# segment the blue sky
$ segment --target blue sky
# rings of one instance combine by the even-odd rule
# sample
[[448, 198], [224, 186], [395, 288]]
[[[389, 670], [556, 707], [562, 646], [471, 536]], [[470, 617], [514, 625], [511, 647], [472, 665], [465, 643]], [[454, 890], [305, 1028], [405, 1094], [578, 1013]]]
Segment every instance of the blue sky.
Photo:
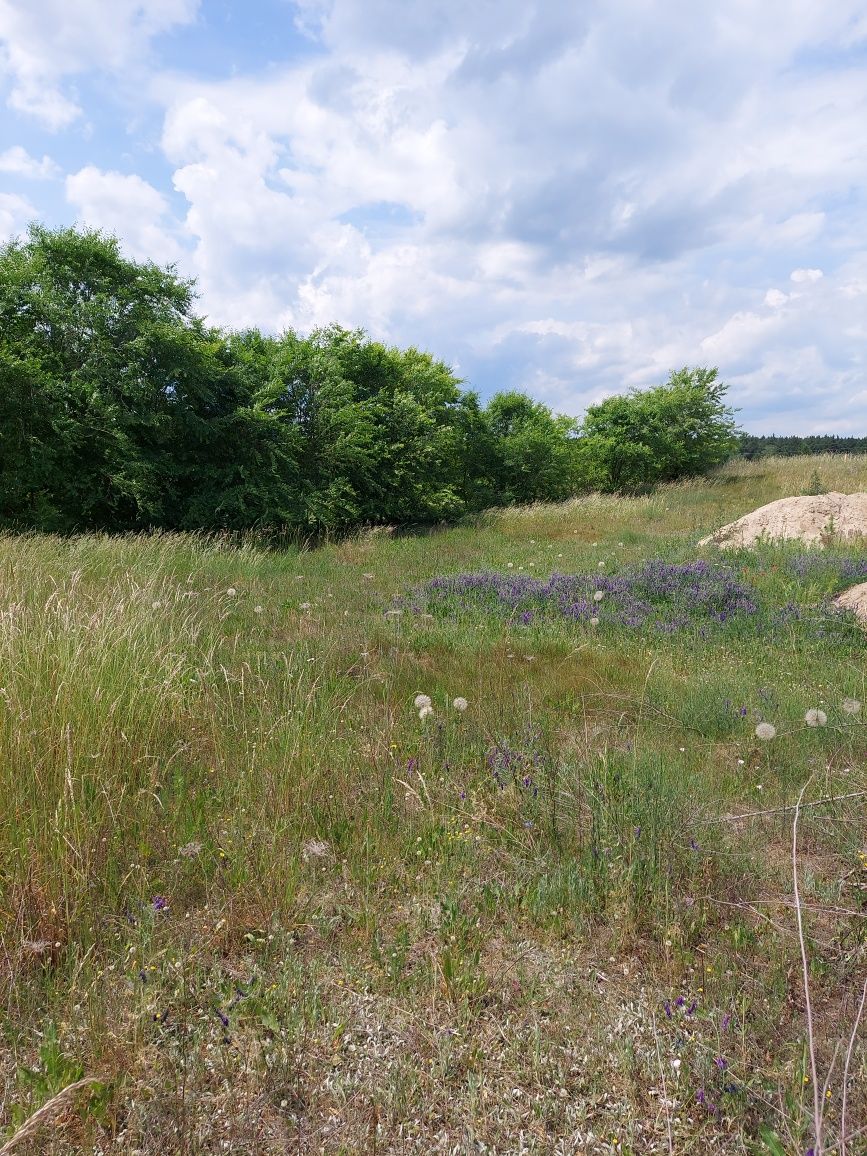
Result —
[[642, 0], [520, 0], [163, 0], [0, 0], [0, 241], [21, 233], [34, 218], [55, 226], [78, 222], [116, 232], [130, 256], [172, 263], [199, 283], [199, 311], [223, 326], [305, 331], [335, 321], [395, 344], [429, 348], [482, 393], [519, 387], [561, 412], [576, 414], [608, 394], [660, 382], [682, 365], [717, 365], [745, 429], [768, 433], [867, 433], [867, 13], [863, 0], [721, 0], [713, 5]]

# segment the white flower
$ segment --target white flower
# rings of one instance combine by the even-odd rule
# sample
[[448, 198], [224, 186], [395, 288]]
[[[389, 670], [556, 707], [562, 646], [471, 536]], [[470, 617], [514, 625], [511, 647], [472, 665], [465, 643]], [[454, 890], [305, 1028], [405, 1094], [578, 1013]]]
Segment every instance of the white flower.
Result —
[[776, 735], [776, 729], [772, 724], [765, 722], [760, 722], [755, 729], [756, 737], [764, 741], [771, 741]]
[[847, 698], [843, 700], [842, 707], [843, 711], [848, 714], [854, 715], [859, 713], [861, 709], [861, 702], [854, 698]]
[[312, 607], [310, 602], [301, 602], [299, 605], [299, 609], [304, 610], [308, 610]]
[[514, 563], [510, 562], [507, 563], [507, 568], [514, 568]]
[[598, 563], [598, 568], [600, 569], [604, 569], [605, 565], [605, 561], [601, 561], [599, 562]]
[[454, 709], [462, 713], [467, 710], [468, 702], [464, 697], [459, 697], [454, 698], [452, 705]]
[[415, 708], [420, 710], [424, 707], [431, 707], [432, 703], [430, 696], [423, 694], [418, 694], [414, 700], [414, 704]]
[[229, 597], [234, 597], [238, 593], [234, 587], [229, 587], [226, 591], [226, 595]]
[[423, 721], [427, 718], [433, 715], [433, 708], [429, 705], [425, 705], [418, 711], [419, 719]]
[[258, 605], [254, 607], [254, 612], [257, 614], [261, 614], [263, 611], [263, 607], [260, 605]]
[[740, 766], [744, 766], [746, 761], [742, 759], [738, 759], [737, 761], [737, 765]]
[[592, 617], [588, 620], [591, 626], [597, 626], [600, 621], [598, 617]]
[[160, 608], [162, 604], [160, 600], [153, 600], [152, 603], [152, 609], [156, 610]]
[[807, 726], [811, 727], [824, 726], [827, 724], [827, 716], [825, 712], [817, 708], [811, 708], [805, 713], [804, 720]]
[[604, 599], [605, 595], [605, 591], [597, 589], [594, 593], [593, 598], [596, 603], [600, 602]]
[[328, 843], [321, 840], [313, 839], [304, 844], [302, 850], [302, 857], [305, 862], [313, 858], [318, 859], [324, 858], [329, 855], [330, 851]]

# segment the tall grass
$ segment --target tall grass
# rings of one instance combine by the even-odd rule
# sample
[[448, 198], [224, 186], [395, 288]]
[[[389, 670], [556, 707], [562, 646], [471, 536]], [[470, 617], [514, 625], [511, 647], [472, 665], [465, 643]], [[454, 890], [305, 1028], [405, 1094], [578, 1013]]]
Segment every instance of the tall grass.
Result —
[[[809, 779], [799, 829], [801, 916], [812, 991], [813, 1043], [820, 1068], [842, 1048], [850, 1155], [867, 1120], [864, 1044], [852, 1032], [865, 966], [864, 715], [845, 711], [844, 699], [866, 700], [863, 634], [828, 603], [861, 563], [852, 544], [809, 555], [790, 545], [736, 553], [726, 562], [761, 611], [709, 625], [690, 616], [671, 634], [609, 615], [620, 582], [652, 558], [677, 567], [699, 556], [697, 538], [765, 501], [804, 490], [816, 470], [827, 489], [867, 489], [867, 460], [830, 458], [734, 463], [710, 478], [632, 500], [604, 497], [503, 512], [454, 529], [415, 536], [362, 535], [315, 550], [272, 551], [191, 536], [2, 538], [0, 550], [0, 958], [3, 1103], [0, 1124], [9, 1134], [42, 1104], [86, 1074], [102, 1081], [17, 1150], [39, 1152], [653, 1152], [707, 1152], [805, 1152], [815, 1125], [790, 871], [792, 807]], [[554, 572], [611, 580], [598, 624], [544, 609], [528, 621], [485, 604], [427, 603], [431, 578], [484, 571], [544, 579]], [[839, 1139], [844, 1087], [830, 1083], [823, 1107], [824, 1136]], [[412, 700], [429, 694], [434, 714], [421, 720]], [[803, 715], [816, 706], [828, 725], [808, 728]], [[776, 726], [772, 743], [755, 737], [760, 720]]]

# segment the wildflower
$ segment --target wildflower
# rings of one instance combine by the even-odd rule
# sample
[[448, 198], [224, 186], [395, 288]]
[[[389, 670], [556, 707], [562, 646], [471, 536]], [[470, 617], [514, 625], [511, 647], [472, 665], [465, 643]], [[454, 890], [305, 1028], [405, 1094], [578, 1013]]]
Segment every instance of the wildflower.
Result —
[[414, 700], [414, 705], [417, 710], [419, 710], [425, 707], [431, 707], [432, 703], [430, 696], [423, 694], [418, 694]]
[[744, 766], [746, 761], [742, 759], [738, 759], [737, 761], [737, 765], [740, 766]]
[[723, 1017], [722, 1021], [721, 1026], [722, 1031], [727, 1031], [730, 1026], [732, 1017], [731, 1013], [726, 1013]]
[[433, 715], [433, 708], [429, 705], [425, 705], [418, 711], [419, 719], [423, 721], [427, 718]]
[[827, 725], [827, 716], [825, 712], [817, 708], [811, 708], [805, 713], [804, 720], [807, 726], [814, 727]]
[[507, 563], [507, 568], [514, 568], [514, 563], [510, 562]]
[[468, 708], [468, 701], [464, 698], [459, 696], [454, 699], [452, 704], [454, 709], [461, 713], [463, 713]]
[[162, 604], [160, 600], [153, 600], [151, 606], [152, 604], [152, 609], [156, 610], [160, 608]]
[[236, 589], [233, 587], [229, 587], [226, 591], [226, 595], [229, 597], [235, 597], [237, 593]]
[[760, 722], [755, 729], [755, 733], [756, 737], [764, 741], [771, 741], [776, 735], [776, 729], [772, 724], [765, 722]]
[[254, 613], [259, 614], [263, 613], [263, 607], [260, 605], [256, 605], [254, 608]]
[[202, 845], [199, 841], [192, 841], [179, 848], [179, 855], [186, 858], [195, 858], [201, 853]]
[[672, 1016], [671, 1006], [669, 1001], [665, 1001], [663, 1005], [665, 1013], [667, 1018], [671, 1018]]
[[697, 1009], [697, 1001], [694, 1000], [687, 1009], [686, 1015], [692, 1017]]
[[167, 910], [169, 905], [167, 899], [161, 895], [153, 896], [152, 902], [152, 906], [155, 912], [163, 912]]
[[696, 1093], [696, 1102], [701, 1105], [704, 1105], [706, 1101], [706, 1097], [704, 1089], [700, 1088]]
[[721, 1071], [725, 1070], [728, 1066], [728, 1062], [725, 1058], [721, 1056], [717, 1056], [714, 1060], [715, 1066]]
[[588, 620], [591, 626], [597, 626], [600, 621], [598, 617], [592, 617]]
[[605, 591], [598, 589], [594, 593], [593, 598], [596, 603], [601, 602], [605, 596]]
[[698, 842], [692, 837], [689, 844], [690, 849], [697, 852], [700, 848]]
[[310, 602], [301, 602], [299, 605], [299, 609], [304, 610], [308, 610], [312, 607]]
[[683, 995], [679, 995], [675, 1001], [675, 1006], [679, 1009], [683, 1007], [685, 1003], [685, 998]]
[[845, 698], [842, 703], [842, 708], [845, 713], [853, 715], [858, 714], [861, 709], [861, 702], [854, 698]]

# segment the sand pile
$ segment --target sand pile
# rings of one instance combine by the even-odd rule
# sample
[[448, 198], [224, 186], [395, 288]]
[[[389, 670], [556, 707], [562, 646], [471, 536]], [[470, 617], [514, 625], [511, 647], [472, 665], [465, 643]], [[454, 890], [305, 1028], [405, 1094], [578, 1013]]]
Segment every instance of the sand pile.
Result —
[[858, 622], [867, 627], [867, 581], [849, 588], [834, 599], [834, 605], [839, 608], [853, 611]]
[[819, 495], [783, 498], [763, 506], [701, 540], [699, 545], [714, 544], [722, 548], [749, 546], [760, 540], [799, 539], [808, 544], [823, 545], [832, 540], [845, 540], [867, 536], [867, 493], [843, 494], [837, 492]]

